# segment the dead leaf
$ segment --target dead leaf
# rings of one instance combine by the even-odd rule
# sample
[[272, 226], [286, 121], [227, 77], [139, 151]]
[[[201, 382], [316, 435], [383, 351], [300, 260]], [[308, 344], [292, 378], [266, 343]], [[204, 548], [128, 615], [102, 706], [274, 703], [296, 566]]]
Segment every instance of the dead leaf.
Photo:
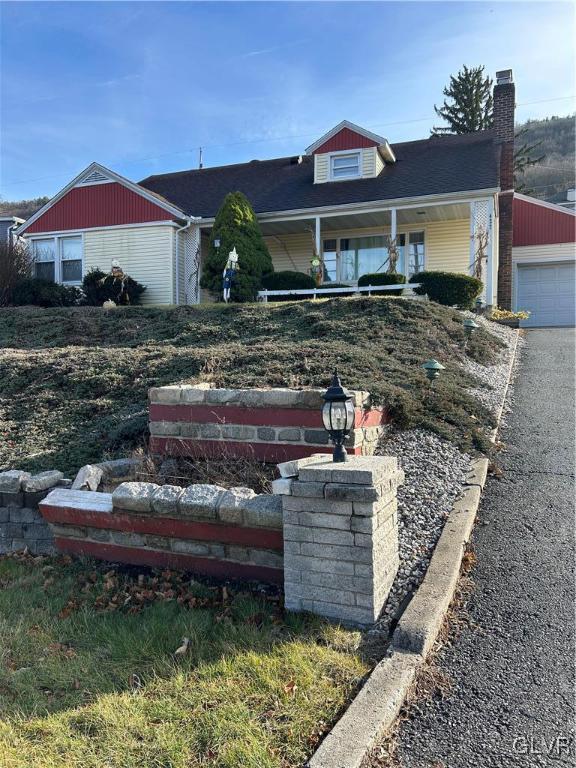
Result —
[[182, 644], [179, 648], [178, 647], [174, 653], [175, 656], [182, 656], [186, 654], [187, 653], [190, 641], [188, 637], [184, 637], [182, 643]]
[[297, 685], [295, 681], [291, 681], [286, 684], [283, 687], [284, 692], [289, 695], [294, 695], [296, 690], [297, 690]]

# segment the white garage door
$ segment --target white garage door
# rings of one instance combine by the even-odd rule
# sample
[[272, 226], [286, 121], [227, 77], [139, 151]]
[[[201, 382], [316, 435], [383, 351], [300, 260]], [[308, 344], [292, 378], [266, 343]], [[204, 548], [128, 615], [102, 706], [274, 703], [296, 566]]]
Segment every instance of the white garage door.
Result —
[[516, 309], [530, 310], [531, 314], [529, 320], [522, 322], [522, 327], [547, 326], [571, 326], [575, 325], [576, 303], [575, 299], [576, 277], [575, 262], [559, 263], [552, 264], [518, 265], [517, 274], [518, 281], [516, 299]]

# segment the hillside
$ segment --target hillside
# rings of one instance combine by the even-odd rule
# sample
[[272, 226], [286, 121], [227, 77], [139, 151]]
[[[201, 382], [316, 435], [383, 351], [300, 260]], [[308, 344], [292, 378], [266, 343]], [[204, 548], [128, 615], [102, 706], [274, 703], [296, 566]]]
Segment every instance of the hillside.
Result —
[[516, 126], [517, 133], [525, 130], [516, 145], [532, 144], [542, 142], [531, 154], [535, 158], [545, 155], [541, 163], [526, 169], [524, 173], [516, 178], [517, 187], [521, 184], [527, 189], [527, 193], [551, 202], [562, 202], [566, 200], [567, 189], [576, 187], [575, 173], [576, 163], [576, 122], [574, 116], [560, 117], [555, 116], [542, 120], [529, 120], [525, 123]]
[[[177, 382], [212, 381], [223, 387], [259, 386], [326, 387], [336, 365], [346, 387], [371, 391], [376, 402], [388, 405], [398, 426], [425, 426], [469, 449], [486, 445], [479, 428], [488, 426], [492, 418], [466, 388], [484, 386], [459, 366], [464, 358], [462, 315], [435, 304], [410, 300], [373, 297], [279, 304], [158, 308], [119, 308], [108, 312], [99, 308], [55, 309], [0, 309], [0, 469], [10, 465], [35, 470], [57, 467], [70, 473], [85, 464], [144, 445], [147, 431], [147, 388]], [[479, 361], [491, 361], [500, 342], [482, 329], [472, 340], [466, 352]], [[447, 367], [443, 375], [431, 391], [420, 365], [433, 356]]]
[[16, 216], [25, 219], [29, 218], [31, 216], [49, 200], [49, 197], [39, 197], [34, 199], [15, 201], [0, 201], [0, 216]]

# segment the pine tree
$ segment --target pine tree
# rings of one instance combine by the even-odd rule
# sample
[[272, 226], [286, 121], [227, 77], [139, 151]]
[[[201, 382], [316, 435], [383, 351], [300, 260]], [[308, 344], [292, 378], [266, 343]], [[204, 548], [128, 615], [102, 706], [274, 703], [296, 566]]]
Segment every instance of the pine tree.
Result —
[[484, 76], [484, 66], [468, 68], [465, 64], [462, 70], [458, 72], [456, 76], [450, 76], [450, 84], [442, 90], [444, 95], [453, 101], [450, 103], [445, 99], [441, 107], [434, 106], [436, 114], [449, 124], [446, 126], [433, 127], [432, 135], [453, 134], [464, 134], [486, 129], [492, 127], [493, 117], [492, 81], [488, 76]]
[[[271, 256], [265, 243], [255, 214], [248, 199], [240, 191], [227, 194], [217, 214], [211, 234], [209, 250], [203, 264], [201, 286], [218, 294], [222, 292], [222, 274], [227, 262], [229, 252], [235, 247], [239, 256], [238, 269], [231, 291], [231, 300], [239, 302], [254, 301], [263, 277], [273, 272]], [[217, 249], [214, 243], [215, 239], [220, 241]]]

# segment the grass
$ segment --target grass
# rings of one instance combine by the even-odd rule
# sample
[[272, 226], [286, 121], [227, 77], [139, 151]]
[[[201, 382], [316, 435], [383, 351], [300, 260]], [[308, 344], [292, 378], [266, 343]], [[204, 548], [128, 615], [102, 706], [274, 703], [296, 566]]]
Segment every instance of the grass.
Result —
[[[484, 430], [493, 419], [466, 390], [482, 385], [459, 368], [465, 353], [486, 364], [494, 360], [500, 342], [483, 330], [479, 330], [464, 352], [461, 314], [435, 304], [388, 297], [366, 297], [276, 304], [218, 305], [172, 308], [119, 308], [109, 312], [98, 308], [59, 309], [14, 308], [0, 310], [0, 465], [36, 471], [54, 467], [71, 474], [83, 464], [145, 446], [147, 428], [147, 388], [178, 382], [214, 381], [219, 386], [258, 386], [325, 387], [336, 364], [346, 387], [370, 390], [376, 402], [386, 403], [400, 427], [420, 426], [433, 430], [467, 448], [485, 448]], [[419, 365], [431, 356], [445, 364], [446, 370], [431, 393]]]
[[[0, 768], [194, 768], [207, 765], [217, 768], [285, 768], [301, 766], [369, 669], [356, 650], [359, 633], [338, 629], [314, 617], [284, 615], [277, 595], [251, 592], [240, 587], [224, 589], [192, 581], [189, 576], [170, 573], [121, 571], [65, 558], [1, 557], [0, 561]], [[174, 655], [184, 636], [190, 639], [185, 655]]]

